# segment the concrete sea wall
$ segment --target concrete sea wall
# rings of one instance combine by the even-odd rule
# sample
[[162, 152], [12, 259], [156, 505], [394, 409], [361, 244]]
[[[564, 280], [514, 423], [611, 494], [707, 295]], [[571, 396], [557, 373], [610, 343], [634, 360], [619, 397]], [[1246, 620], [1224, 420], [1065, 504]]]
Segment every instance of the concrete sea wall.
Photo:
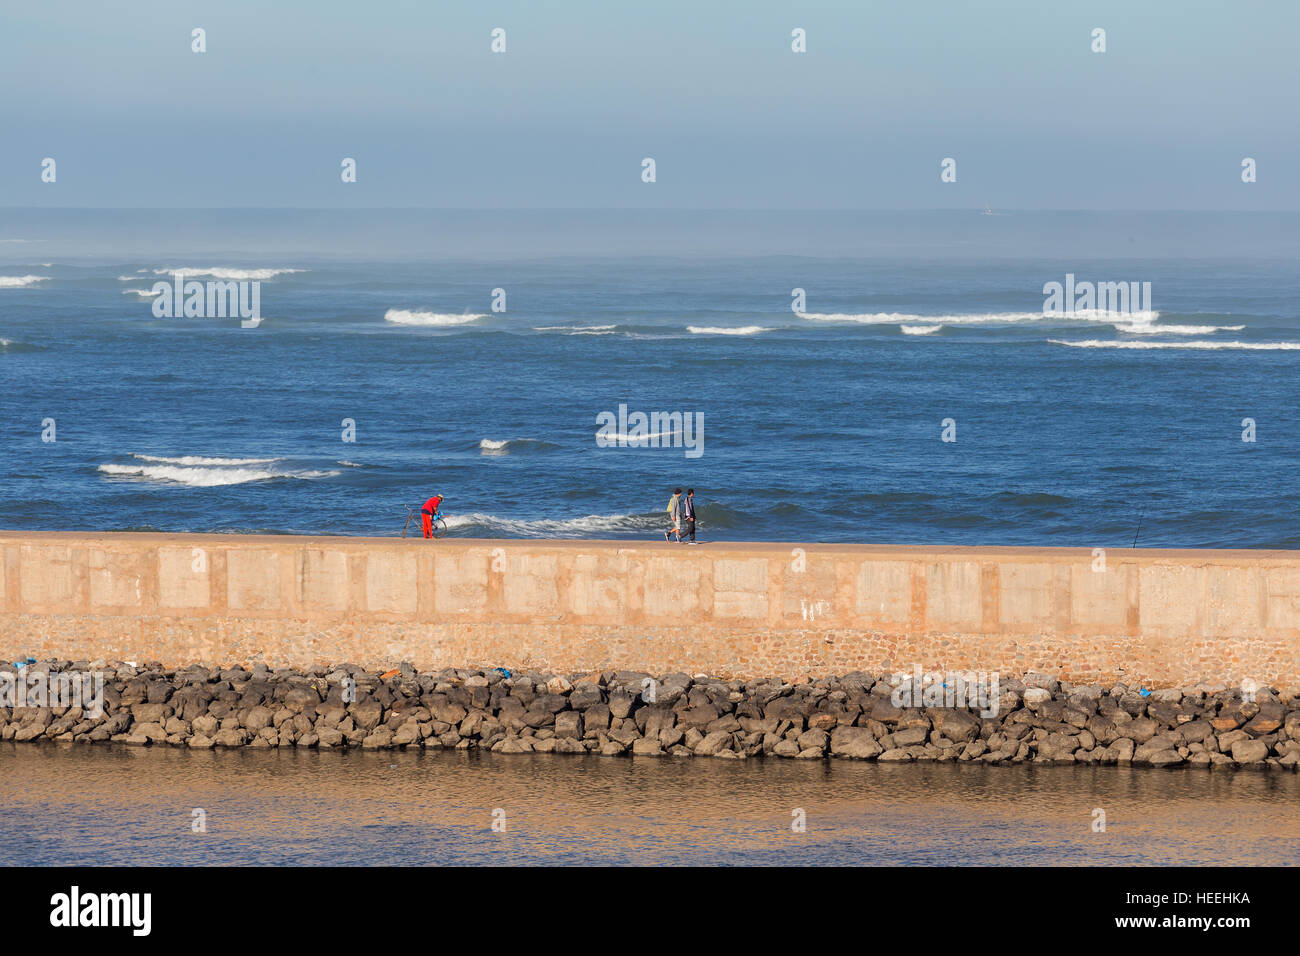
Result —
[[1053, 675], [1063, 681], [1176, 687], [1207, 680], [1300, 690], [1300, 552], [1113, 550], [1103, 556], [1082, 549], [917, 547], [706, 543], [696, 547], [658, 542], [422, 540], [279, 536], [22, 533], [0, 532], [0, 658], [104, 659], [307, 667], [349, 660], [363, 666], [494, 667], [580, 673], [611, 669], [698, 673], [737, 678], [964, 669]]

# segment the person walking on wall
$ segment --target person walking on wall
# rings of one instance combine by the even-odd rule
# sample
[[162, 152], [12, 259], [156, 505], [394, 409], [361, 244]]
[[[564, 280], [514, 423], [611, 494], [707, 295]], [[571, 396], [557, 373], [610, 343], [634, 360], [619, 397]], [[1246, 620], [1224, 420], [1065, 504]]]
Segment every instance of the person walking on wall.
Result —
[[689, 537], [689, 543], [693, 545], [696, 544], [695, 534], [696, 530], [696, 514], [693, 499], [694, 492], [693, 489], [688, 489], [685, 497], [682, 501], [682, 506], [685, 525], [685, 531]]
[[664, 532], [665, 540], [670, 540], [670, 535], [675, 535], [678, 542], [681, 543], [681, 523], [682, 507], [681, 500], [682, 492], [681, 488], [675, 488], [666, 509], [672, 527]]

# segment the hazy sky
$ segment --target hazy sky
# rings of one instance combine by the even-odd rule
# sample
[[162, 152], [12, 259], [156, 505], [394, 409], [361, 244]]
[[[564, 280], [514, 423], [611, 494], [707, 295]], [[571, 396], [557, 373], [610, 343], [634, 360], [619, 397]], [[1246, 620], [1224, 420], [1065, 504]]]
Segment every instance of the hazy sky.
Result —
[[[1292, 0], [1133, 0], [1075, 3], [1064, 0], [652, 0], [477, 1], [473, 0], [153, 0], [0, 5], [0, 206], [307, 206], [813, 208], [1300, 209], [1300, 2]], [[358, 183], [340, 182], [342, 158], [357, 159]], [[1258, 160], [1258, 182], [1241, 183], [1242, 157]], [[957, 183], [940, 182], [942, 158], [957, 159]], [[641, 182], [642, 157], [656, 159], [658, 182]], [[490, 52], [491, 30], [506, 29], [507, 53]], [[807, 53], [791, 52], [791, 29], [807, 30]], [[206, 29], [207, 53], [191, 53], [192, 28]], [[57, 183], [39, 181], [44, 157], [57, 161]], [[1095, 27], [1106, 29], [1106, 53], [1090, 50]]]

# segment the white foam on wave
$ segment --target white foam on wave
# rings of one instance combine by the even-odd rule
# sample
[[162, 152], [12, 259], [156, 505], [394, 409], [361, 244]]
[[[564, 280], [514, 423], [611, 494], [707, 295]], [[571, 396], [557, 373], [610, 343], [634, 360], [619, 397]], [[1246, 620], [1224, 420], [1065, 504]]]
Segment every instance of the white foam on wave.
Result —
[[151, 298], [158, 294], [154, 289], [127, 289], [122, 291], [123, 296], [133, 294], [145, 298]]
[[189, 466], [235, 466], [261, 464], [270, 464], [283, 459], [277, 458], [230, 458], [210, 456], [184, 456], [174, 457], [131, 454], [134, 459], [153, 463]]
[[24, 276], [0, 276], [0, 288], [25, 288], [41, 281], [45, 281], [48, 277], [29, 275]]
[[607, 442], [620, 442], [630, 446], [644, 443], [654, 439], [669, 437], [679, 434], [681, 430], [672, 430], [672, 431], [649, 434], [635, 434], [617, 433], [609, 436], [603, 433], [596, 434]]
[[687, 331], [693, 334], [714, 335], [726, 335], [747, 336], [773, 330], [767, 327], [755, 326], [732, 327], [694, 326], [687, 326]]
[[263, 467], [194, 467], [166, 464], [125, 465], [113, 464], [102, 464], [97, 470], [108, 477], [124, 480], [179, 484], [191, 487], [214, 487], [285, 478], [307, 480], [337, 476], [340, 472], [333, 470], [279, 470]]
[[1236, 341], [1193, 341], [1171, 342], [1129, 341], [1101, 340], [1064, 340], [1048, 339], [1048, 343], [1077, 348], [1144, 349], [1186, 349], [1209, 350], [1258, 350], [1262, 351], [1285, 350], [1300, 350], [1300, 342], [1251, 343]]
[[197, 268], [189, 267], [170, 267], [152, 270], [155, 275], [174, 275], [180, 272], [186, 276], [208, 276], [216, 279], [240, 281], [248, 280], [253, 281], [270, 280], [280, 275], [306, 272], [306, 269], [282, 268], [246, 268], [224, 267]]
[[486, 439], [480, 440], [479, 447], [482, 454], [489, 455], [501, 455], [508, 454], [515, 449], [527, 450], [531, 447], [548, 447], [549, 443], [541, 439], [525, 438], [519, 438], [502, 440]]
[[455, 314], [405, 310], [388, 309], [384, 317], [386, 322], [400, 325], [423, 326], [451, 326], [467, 324], [487, 316], [479, 314]]
[[871, 313], [855, 314], [833, 313], [799, 313], [799, 317], [812, 321], [874, 325], [893, 324], [968, 324], [972, 325], [995, 324], [1008, 324], [1043, 320], [1042, 312], [1017, 312], [1013, 313], [988, 313], [957, 315], [927, 315], [900, 313]]
[[594, 326], [559, 326], [533, 327], [533, 331], [546, 332], [562, 332], [568, 334], [608, 334], [616, 329], [616, 325], [598, 325]]
[[1219, 326], [1187, 325], [1159, 325], [1152, 323], [1114, 323], [1115, 330], [1125, 334], [1138, 334], [1142, 335], [1163, 333], [1185, 335], [1211, 334], [1222, 331], [1240, 331], [1244, 329], [1245, 325]]
[[942, 325], [905, 325], [900, 325], [900, 329], [903, 334], [910, 335], [928, 335], [936, 333], [942, 328]]
[[624, 514], [614, 515], [591, 515], [568, 519], [540, 519], [530, 520], [506, 518], [480, 513], [470, 513], [446, 517], [449, 530], [468, 528], [489, 532], [492, 536], [525, 537], [586, 537], [594, 534], [624, 531], [642, 532], [659, 528], [663, 521], [657, 516]]
[[1154, 322], [1161, 314], [1156, 311], [1127, 312], [1123, 313], [1103, 310], [1080, 310], [1069, 314], [1056, 315], [1040, 312], [1010, 312], [930, 315], [899, 313], [868, 313], [856, 314], [834, 313], [798, 313], [801, 318], [812, 321], [872, 325], [898, 324], [903, 325], [1004, 325], [1037, 322], [1102, 322], [1113, 323], [1120, 320], [1136, 324]]

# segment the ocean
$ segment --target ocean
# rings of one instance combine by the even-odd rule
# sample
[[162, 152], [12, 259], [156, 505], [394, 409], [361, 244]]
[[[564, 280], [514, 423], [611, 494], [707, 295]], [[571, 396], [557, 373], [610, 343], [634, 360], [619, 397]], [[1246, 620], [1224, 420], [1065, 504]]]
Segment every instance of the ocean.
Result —
[[[200, 210], [196, 211], [24, 210], [0, 215], [0, 527], [11, 529], [398, 535], [411, 505], [441, 492], [451, 536], [659, 539], [671, 490], [695, 488], [701, 539], [995, 545], [1300, 548], [1295, 414], [1300, 346], [1299, 216], [1208, 213], [785, 213]], [[178, 271], [195, 280], [259, 281], [261, 324], [244, 329], [239, 318], [155, 317], [152, 288]], [[1150, 283], [1150, 303], [1134, 314], [1043, 315], [1046, 283]], [[659, 438], [606, 446], [596, 435], [612, 416], [625, 433], [640, 411]]]

